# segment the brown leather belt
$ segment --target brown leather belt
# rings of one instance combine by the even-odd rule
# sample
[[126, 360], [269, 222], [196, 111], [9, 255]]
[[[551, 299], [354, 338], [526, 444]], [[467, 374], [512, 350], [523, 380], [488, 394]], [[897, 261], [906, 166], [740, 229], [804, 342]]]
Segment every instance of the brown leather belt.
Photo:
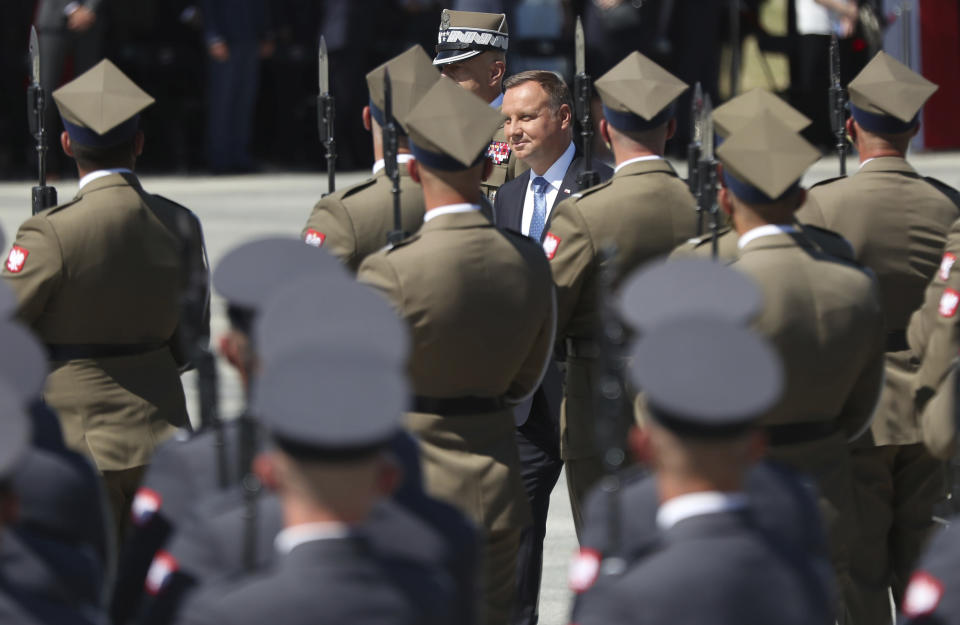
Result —
[[421, 396], [414, 396], [413, 408], [414, 412], [430, 413], [449, 416], [465, 415], [499, 411], [507, 406], [502, 397], [480, 397], [470, 396], [446, 398]]
[[764, 427], [768, 438], [768, 443], [772, 446], [787, 445], [808, 442], [828, 437], [837, 431], [836, 423], [830, 421], [819, 421], [815, 422], [809, 422], [789, 424], [772, 425]]
[[165, 346], [167, 342], [153, 342], [149, 343], [123, 344], [46, 344], [48, 355], [51, 360], [67, 360], [90, 359], [120, 357], [140, 355], [157, 350]]

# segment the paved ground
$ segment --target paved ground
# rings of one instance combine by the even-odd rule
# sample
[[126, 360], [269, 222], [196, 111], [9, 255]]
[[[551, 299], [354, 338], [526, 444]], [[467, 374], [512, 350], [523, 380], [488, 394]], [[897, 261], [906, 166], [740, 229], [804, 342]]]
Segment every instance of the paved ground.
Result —
[[[231, 178], [175, 177], [148, 177], [143, 181], [147, 190], [167, 196], [192, 208], [204, 223], [211, 262], [215, 265], [226, 251], [247, 240], [269, 234], [298, 234], [313, 204], [326, 187], [325, 176], [319, 175], [263, 175]], [[541, 608], [543, 625], [561, 625], [566, 623], [569, 595], [566, 586], [566, 561], [577, 546], [565, 487], [562, 481], [554, 493], [548, 526]], [[15, 234], [18, 224], [30, 214], [30, 182], [0, 184], [0, 223], [9, 243]], [[954, 154], [919, 155], [913, 159], [920, 172], [937, 177], [960, 188], [960, 155]], [[228, 368], [221, 366], [221, 392], [225, 415], [236, 414], [242, 403], [237, 379]], [[808, 175], [808, 184], [837, 174], [837, 161], [828, 158], [816, 165]], [[213, 334], [217, 337], [226, 324], [222, 302], [214, 299]], [[76, 181], [58, 183], [60, 199], [70, 198], [76, 189]], [[340, 187], [364, 178], [365, 174], [343, 174], [337, 179]], [[192, 392], [193, 380], [188, 378], [186, 385]], [[856, 168], [852, 158], [848, 166]], [[685, 169], [682, 163], [677, 165], [681, 171]]]

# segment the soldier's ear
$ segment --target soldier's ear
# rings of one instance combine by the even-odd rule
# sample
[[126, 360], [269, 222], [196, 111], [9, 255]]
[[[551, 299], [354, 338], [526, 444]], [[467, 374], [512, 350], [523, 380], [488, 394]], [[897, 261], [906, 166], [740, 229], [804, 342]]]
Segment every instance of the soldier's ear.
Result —
[[369, 133], [372, 129], [370, 106], [364, 106], [362, 112], [362, 121], [364, 127]]
[[649, 431], [640, 428], [635, 425], [630, 428], [628, 435], [628, 439], [629, 447], [635, 461], [646, 466], [653, 466], [654, 456]]
[[385, 497], [392, 495], [400, 486], [404, 477], [402, 469], [394, 459], [384, 454], [382, 462], [380, 464], [376, 485], [377, 493]]
[[408, 173], [413, 181], [418, 184], [422, 183], [421, 182], [421, 178], [417, 161], [414, 159], [410, 159], [407, 163], [407, 167]]
[[61, 144], [62, 149], [66, 155], [72, 158], [74, 155], [72, 151], [72, 146], [71, 141], [69, 135], [66, 131], [63, 131], [60, 136]]
[[856, 122], [852, 116], [847, 118], [845, 125], [846, 133], [851, 143], [856, 143], [857, 133]]
[[749, 457], [752, 462], [758, 462], [767, 455], [767, 439], [766, 434], [761, 428], [756, 428], [750, 432], [748, 452]]
[[666, 140], [669, 140], [675, 135], [677, 127], [677, 122], [675, 117], [669, 120], [667, 124], [666, 133]]
[[145, 143], [145, 136], [142, 130], [138, 130], [134, 138], [134, 156], [138, 157], [142, 154]]
[[277, 463], [276, 457], [269, 452], [261, 452], [253, 459], [253, 471], [262, 484], [271, 490], [277, 491], [280, 484], [278, 476]]
[[720, 207], [726, 215], [731, 216], [733, 213], [733, 205], [729, 190], [724, 186], [720, 186], [718, 189], [718, 203]]
[[601, 118], [599, 121], [599, 126], [600, 134], [605, 144], [608, 149], [612, 150], [612, 141], [610, 135], [609, 129], [609, 125], [606, 119]]

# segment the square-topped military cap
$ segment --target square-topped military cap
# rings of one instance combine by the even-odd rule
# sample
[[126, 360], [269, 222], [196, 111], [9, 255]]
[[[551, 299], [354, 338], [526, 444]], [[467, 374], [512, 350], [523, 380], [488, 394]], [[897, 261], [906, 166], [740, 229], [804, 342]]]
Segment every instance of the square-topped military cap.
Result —
[[457, 171], [467, 169], [480, 163], [494, 133], [500, 124], [502, 116], [477, 96], [458, 86], [451, 80], [445, 78], [437, 81], [409, 113], [404, 121], [410, 138], [411, 150], [418, 162], [429, 168], [445, 171]]
[[631, 379], [638, 391], [642, 391], [652, 417], [663, 426], [681, 436], [700, 438], [711, 438], [737, 435], [753, 424], [777, 403], [781, 395], [783, 384], [782, 364], [773, 347], [755, 332], [726, 320], [704, 316], [689, 316], [659, 324], [648, 330], [632, 348], [630, 369]]
[[407, 132], [402, 121], [414, 106], [441, 76], [438, 70], [433, 65], [423, 48], [417, 45], [371, 71], [366, 76], [370, 99], [371, 115], [382, 127], [385, 123], [384, 114], [385, 101], [384, 76], [388, 69], [390, 77], [392, 102], [392, 115], [402, 133]]
[[11, 477], [21, 459], [29, 448], [30, 440], [30, 422], [22, 402], [22, 393], [13, 389], [10, 382], [0, 379], [0, 480], [5, 480]]
[[441, 21], [436, 49], [437, 55], [433, 62], [434, 66], [463, 61], [478, 55], [485, 51], [507, 52], [509, 42], [507, 21], [505, 14], [496, 14], [443, 9], [441, 16]]
[[920, 109], [939, 87], [881, 50], [848, 85], [848, 89], [852, 115], [860, 126], [871, 132], [895, 134], [908, 131], [916, 125]]
[[0, 344], [3, 348], [4, 358], [0, 359], [0, 379], [8, 383], [15, 392], [19, 394], [25, 407], [39, 399], [48, 374], [48, 363], [46, 351], [37, 338], [24, 326], [17, 322], [9, 320], [0, 320]]
[[768, 111], [783, 122], [787, 127], [796, 132], [802, 131], [812, 123], [810, 119], [788, 104], [781, 98], [766, 90], [759, 88], [755, 88], [730, 100], [715, 110], [712, 115], [716, 134], [723, 138], [742, 128], [750, 125], [762, 111]]
[[378, 355], [383, 359], [402, 367], [406, 366], [410, 343], [409, 331], [406, 323], [397, 316], [385, 298], [368, 286], [351, 280], [338, 281], [321, 289], [317, 289], [317, 280], [311, 276], [304, 276], [286, 283], [274, 293], [262, 308], [254, 326], [258, 357], [268, 367], [275, 358], [308, 341], [322, 351], [328, 349], [356, 350]]
[[362, 457], [383, 448], [400, 429], [402, 415], [410, 406], [410, 393], [404, 369], [376, 354], [350, 348], [336, 349], [328, 345], [318, 345], [307, 342], [291, 351], [272, 359], [254, 383], [252, 409], [283, 450], [298, 458], [334, 461]]
[[717, 154], [724, 166], [724, 180], [728, 188], [742, 201], [755, 204], [772, 203], [785, 197], [797, 189], [801, 178], [808, 167], [820, 158], [819, 151], [772, 113], [768, 111], [761, 111], [751, 125], [733, 133], [717, 150]]
[[154, 103], [154, 99], [140, 88], [110, 61], [105, 59], [73, 80], [53, 92], [53, 97], [57, 105], [65, 127], [72, 141], [85, 146], [108, 147], [122, 143], [136, 134], [139, 122], [139, 113]]
[[689, 86], [645, 56], [635, 51], [630, 54], [597, 80], [595, 86], [602, 100], [604, 115], [608, 123], [622, 131], [644, 131], [664, 124], [673, 116], [675, 101]]
[[742, 272], [711, 260], [695, 258], [682, 258], [650, 262], [628, 276], [620, 290], [617, 305], [622, 319], [641, 334], [666, 321], [694, 314], [720, 318], [732, 323], [745, 326], [760, 313], [762, 305], [762, 295], [756, 283]]

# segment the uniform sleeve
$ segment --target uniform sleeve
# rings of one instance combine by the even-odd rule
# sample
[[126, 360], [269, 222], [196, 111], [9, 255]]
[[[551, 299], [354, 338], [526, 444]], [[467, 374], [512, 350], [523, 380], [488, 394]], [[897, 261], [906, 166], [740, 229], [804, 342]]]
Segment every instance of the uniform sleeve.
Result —
[[342, 263], [353, 271], [357, 271], [359, 263], [357, 245], [357, 239], [352, 220], [346, 210], [340, 202], [331, 198], [324, 198], [315, 205], [310, 216], [301, 232], [301, 236], [307, 244], [321, 247], [339, 259]]
[[401, 287], [398, 276], [386, 256], [386, 252], [380, 252], [367, 257], [360, 265], [357, 276], [357, 281], [372, 287], [384, 295], [395, 311], [402, 314], [403, 304]]
[[19, 230], [14, 244], [8, 253], [3, 270], [3, 276], [7, 283], [16, 293], [18, 300], [17, 317], [26, 324], [33, 325], [45, 309], [49, 300], [59, 287], [63, 272], [63, 257], [58, 237], [47, 219], [43, 217], [34, 217], [25, 222]]
[[587, 225], [573, 197], [556, 205], [551, 218], [550, 229], [544, 240], [544, 250], [549, 261], [556, 289], [557, 311], [557, 341], [578, 333], [588, 335], [592, 333], [589, 327], [590, 312], [596, 309], [595, 294], [595, 250]]
[[847, 398], [842, 410], [839, 424], [849, 441], [856, 439], [868, 428], [872, 420], [884, 383], [884, 360], [886, 341], [875, 281], [873, 291], [875, 302], [873, 313], [873, 340], [866, 354], [863, 367]]
[[527, 358], [515, 377], [506, 394], [507, 401], [514, 403], [521, 403], [530, 397], [537, 389], [545, 374], [551, 358], [555, 341], [557, 305], [554, 291], [551, 287], [549, 310], [543, 321]]

